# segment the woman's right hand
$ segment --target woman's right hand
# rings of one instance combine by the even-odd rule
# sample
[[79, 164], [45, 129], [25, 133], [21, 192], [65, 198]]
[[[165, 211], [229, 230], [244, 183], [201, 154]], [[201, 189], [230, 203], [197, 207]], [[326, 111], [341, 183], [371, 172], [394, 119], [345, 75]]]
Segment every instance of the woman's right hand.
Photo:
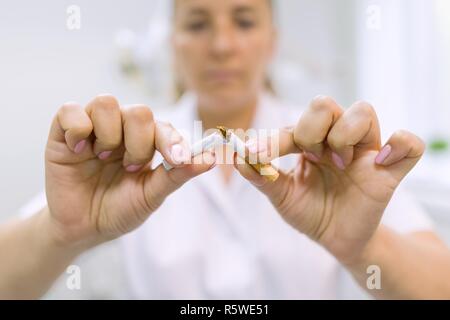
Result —
[[[53, 120], [46, 149], [46, 192], [48, 204], [47, 214], [57, 240], [64, 245], [74, 245], [89, 247], [118, 237], [138, 227], [160, 206], [166, 197], [190, 179], [212, 168], [215, 162], [214, 154], [208, 153], [198, 156], [203, 158], [191, 160], [188, 145], [170, 124], [155, 121], [149, 108], [142, 105], [121, 109], [116, 99], [109, 95], [102, 95], [97, 97], [84, 108], [75, 103], [67, 103], [62, 106]], [[153, 170], [149, 167], [156, 149], [175, 169], [166, 172], [161, 165]]]

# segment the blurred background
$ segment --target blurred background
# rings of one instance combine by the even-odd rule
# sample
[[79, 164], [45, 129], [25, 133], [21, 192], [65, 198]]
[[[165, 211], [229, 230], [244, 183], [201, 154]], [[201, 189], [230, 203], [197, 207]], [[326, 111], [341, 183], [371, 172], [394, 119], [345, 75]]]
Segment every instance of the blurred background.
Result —
[[[277, 17], [280, 33], [279, 53], [270, 70], [277, 94], [284, 100], [304, 106], [318, 93], [332, 96], [342, 105], [347, 106], [362, 98], [372, 103], [379, 114], [383, 137], [387, 138], [394, 130], [401, 128], [412, 130], [426, 140], [428, 147], [426, 155], [417, 168], [405, 181], [405, 185], [429, 212], [441, 236], [450, 244], [450, 0], [277, 0]], [[113, 93], [122, 104], [146, 103], [154, 109], [169, 108], [174, 101], [174, 92], [170, 53], [167, 38], [170, 31], [170, 0], [131, 0], [112, 3], [106, 0], [43, 1], [1, 0], [0, 6], [0, 107], [2, 112], [0, 162], [0, 223], [20, 213], [22, 207], [44, 189], [43, 153], [51, 120], [61, 103], [72, 100], [85, 104], [98, 93]], [[48, 298], [117, 298], [122, 296], [123, 278], [115, 243], [109, 243], [80, 258], [80, 264], [84, 266], [83, 291], [69, 291], [61, 282], [48, 294]], [[354, 289], [343, 289], [342, 297], [356, 297]]]

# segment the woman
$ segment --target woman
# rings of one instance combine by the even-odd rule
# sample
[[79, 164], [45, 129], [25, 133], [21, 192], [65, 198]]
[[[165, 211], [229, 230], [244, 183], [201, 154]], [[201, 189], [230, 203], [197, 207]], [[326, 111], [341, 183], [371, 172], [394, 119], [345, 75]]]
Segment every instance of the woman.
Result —
[[[450, 252], [432, 230], [425, 216], [400, 193], [390, 199], [402, 179], [416, 164], [425, 149], [421, 140], [409, 132], [398, 131], [382, 148], [377, 118], [372, 106], [360, 101], [345, 110], [331, 98], [317, 97], [300, 117], [263, 93], [266, 71], [274, 50], [276, 37], [270, 0], [184, 0], [175, 1], [173, 43], [177, 70], [182, 84], [191, 93], [184, 96], [176, 113], [166, 116], [172, 125], [165, 123], [146, 106], [121, 107], [113, 96], [100, 95], [85, 107], [69, 102], [60, 108], [52, 124], [46, 150], [46, 194], [48, 206], [30, 218], [4, 226], [0, 234], [0, 246], [4, 259], [0, 265], [0, 297], [37, 298], [43, 294], [54, 280], [76, 256], [98, 244], [122, 236], [124, 260], [132, 298], [336, 298], [336, 270], [339, 265], [344, 266], [364, 288], [377, 298], [450, 298]], [[292, 171], [282, 171], [277, 181], [271, 183], [246, 164], [221, 165], [221, 153], [205, 152], [192, 161], [186, 142], [176, 129], [189, 129], [195, 119], [201, 120], [204, 129], [221, 125], [231, 128], [282, 128], [279, 137], [280, 156], [291, 154], [281, 166]], [[381, 288], [372, 291], [366, 286], [367, 270], [373, 265], [382, 271]], [[249, 153], [263, 154], [271, 146], [266, 140], [248, 142]], [[155, 151], [176, 168], [167, 172], [154, 157]], [[151, 170], [148, 165], [152, 159], [155, 164]]]

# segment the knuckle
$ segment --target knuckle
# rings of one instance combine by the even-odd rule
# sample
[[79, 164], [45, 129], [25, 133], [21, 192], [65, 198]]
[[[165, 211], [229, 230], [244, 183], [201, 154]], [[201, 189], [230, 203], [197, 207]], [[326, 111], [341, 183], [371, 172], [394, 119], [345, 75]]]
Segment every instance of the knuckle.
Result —
[[85, 134], [91, 132], [93, 128], [92, 125], [86, 124], [80, 124], [82, 125], [72, 128], [70, 128], [70, 132], [76, 136], [87, 135]]
[[371, 104], [365, 101], [358, 101], [353, 105], [356, 110], [356, 112], [364, 116], [372, 116], [376, 114], [375, 109]]
[[101, 94], [103, 95], [98, 95], [94, 100], [94, 108], [97, 108], [108, 112], [112, 112], [118, 110], [119, 108], [119, 104], [116, 98], [113, 96], [109, 94]]
[[327, 143], [332, 146], [338, 149], [346, 146], [346, 144], [341, 135], [336, 133], [331, 133], [333, 134], [329, 134], [327, 138]]
[[152, 122], [154, 118], [153, 113], [150, 108], [144, 105], [136, 105], [138, 106], [134, 106], [128, 110], [127, 111], [128, 116], [130, 120], [144, 123]]
[[173, 124], [167, 121], [158, 121], [159, 126], [163, 128], [167, 128], [173, 130], [175, 130], [174, 126], [172, 125]]
[[[62, 125], [64, 130], [70, 130], [75, 134], [85, 134], [85, 133], [93, 130], [93, 125], [89, 118], [83, 116], [82, 107], [78, 103], [72, 102], [65, 102], [59, 109], [56, 115], [57, 121]], [[74, 111], [75, 112], [79, 113], [79, 116], [73, 117], [69, 115], [74, 115]]]
[[170, 132], [169, 141], [171, 143], [182, 143], [184, 142], [184, 138], [183, 137], [179, 132], [174, 129]]
[[294, 143], [298, 146], [302, 148], [309, 149], [314, 148], [312, 147], [316, 146], [323, 142], [318, 138], [317, 139], [309, 138], [302, 134], [300, 134], [296, 131], [295, 133], [294, 131]]
[[409, 146], [409, 147], [413, 152], [412, 156], [420, 156], [424, 153], [426, 148], [426, 144], [421, 138], [410, 132], [406, 130], [399, 130], [394, 133], [393, 138], [399, 142], [400, 143]]
[[76, 109], [80, 108], [80, 106], [78, 103], [69, 101], [71, 102], [66, 102], [59, 108], [58, 113], [61, 114], [66, 114], [71, 112]]
[[393, 138], [402, 142], [406, 142], [411, 139], [412, 135], [411, 133], [406, 130], [401, 129], [403, 130], [398, 130], [393, 134]]
[[144, 150], [135, 150], [135, 152], [129, 152], [128, 150], [128, 155], [127, 157], [131, 163], [135, 164], [139, 164], [148, 162], [150, 159], [150, 153], [145, 153]]
[[160, 135], [166, 143], [180, 143], [184, 142], [184, 138], [181, 134], [170, 122], [158, 121], [158, 128], [162, 134]]
[[418, 155], [423, 155], [426, 149], [426, 143], [420, 138], [418, 138]]
[[111, 150], [114, 149], [119, 146], [121, 140], [119, 139], [109, 138], [105, 138], [101, 139], [97, 138], [97, 143], [101, 145], [101, 147], [107, 150]]
[[335, 101], [331, 97], [323, 95], [318, 95], [311, 101], [310, 108], [311, 110], [319, 112], [324, 111], [328, 111], [332, 110], [335, 104]]
[[426, 149], [426, 144], [421, 138], [417, 137], [417, 155], [419, 156], [423, 155]]

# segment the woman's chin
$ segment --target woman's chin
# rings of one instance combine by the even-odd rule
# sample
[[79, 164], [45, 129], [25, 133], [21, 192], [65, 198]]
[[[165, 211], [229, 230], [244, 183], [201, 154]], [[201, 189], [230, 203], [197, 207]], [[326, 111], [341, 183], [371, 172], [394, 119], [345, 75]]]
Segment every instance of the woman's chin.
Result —
[[251, 92], [251, 90], [238, 89], [234, 88], [228, 88], [225, 87], [221, 88], [214, 88], [213, 90], [209, 90], [201, 94], [201, 99], [208, 104], [208, 108], [215, 111], [219, 112], [223, 112], [227, 110], [243, 107], [251, 101], [254, 96]]

